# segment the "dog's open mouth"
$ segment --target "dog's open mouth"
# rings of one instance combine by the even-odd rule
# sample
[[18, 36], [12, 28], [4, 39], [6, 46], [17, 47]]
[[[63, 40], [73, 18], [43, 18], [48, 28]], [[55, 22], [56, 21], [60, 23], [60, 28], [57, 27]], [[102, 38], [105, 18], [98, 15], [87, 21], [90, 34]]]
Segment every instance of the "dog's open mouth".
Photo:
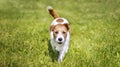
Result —
[[62, 42], [58, 42], [58, 44], [62, 44]]

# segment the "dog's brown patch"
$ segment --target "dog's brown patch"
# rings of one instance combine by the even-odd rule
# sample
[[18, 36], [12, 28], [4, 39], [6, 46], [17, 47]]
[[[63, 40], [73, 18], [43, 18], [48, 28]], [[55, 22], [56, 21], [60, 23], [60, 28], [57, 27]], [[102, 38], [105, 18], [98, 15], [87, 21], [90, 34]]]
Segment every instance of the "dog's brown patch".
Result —
[[61, 19], [57, 19], [56, 22], [63, 22], [65, 20]]

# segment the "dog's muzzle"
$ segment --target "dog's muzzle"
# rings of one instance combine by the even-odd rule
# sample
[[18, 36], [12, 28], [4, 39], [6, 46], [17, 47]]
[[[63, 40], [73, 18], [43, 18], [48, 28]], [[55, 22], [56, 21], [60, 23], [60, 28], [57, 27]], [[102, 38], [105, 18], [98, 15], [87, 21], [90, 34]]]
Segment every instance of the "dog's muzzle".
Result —
[[56, 43], [61, 44], [63, 43], [63, 39], [62, 38], [58, 38], [58, 42]]

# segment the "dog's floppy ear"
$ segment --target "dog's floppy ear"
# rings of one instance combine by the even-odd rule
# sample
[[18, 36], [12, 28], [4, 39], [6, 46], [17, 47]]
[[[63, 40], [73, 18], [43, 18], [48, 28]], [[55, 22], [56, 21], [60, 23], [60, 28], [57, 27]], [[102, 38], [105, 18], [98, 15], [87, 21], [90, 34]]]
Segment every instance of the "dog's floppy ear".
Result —
[[68, 31], [70, 31], [70, 25], [66, 23], [64, 24]]
[[53, 25], [50, 26], [50, 31], [53, 31], [55, 26]]

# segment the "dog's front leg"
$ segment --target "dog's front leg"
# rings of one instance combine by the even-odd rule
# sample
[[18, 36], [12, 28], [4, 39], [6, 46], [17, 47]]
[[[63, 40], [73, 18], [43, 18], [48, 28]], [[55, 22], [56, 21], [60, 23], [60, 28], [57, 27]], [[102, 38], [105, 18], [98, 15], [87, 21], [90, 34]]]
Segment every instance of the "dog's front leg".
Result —
[[63, 59], [68, 50], [68, 43], [65, 43], [65, 44], [59, 52], [58, 62], [60, 62], [58, 63], [62, 62]]
[[63, 50], [61, 51], [59, 51], [59, 55], [58, 60], [59, 63], [62, 62], [63, 59], [65, 55], [65, 51]]
[[59, 53], [58, 61], [59, 63], [62, 62], [62, 61], [64, 57], [64, 53], [65, 52], [61, 51]]

